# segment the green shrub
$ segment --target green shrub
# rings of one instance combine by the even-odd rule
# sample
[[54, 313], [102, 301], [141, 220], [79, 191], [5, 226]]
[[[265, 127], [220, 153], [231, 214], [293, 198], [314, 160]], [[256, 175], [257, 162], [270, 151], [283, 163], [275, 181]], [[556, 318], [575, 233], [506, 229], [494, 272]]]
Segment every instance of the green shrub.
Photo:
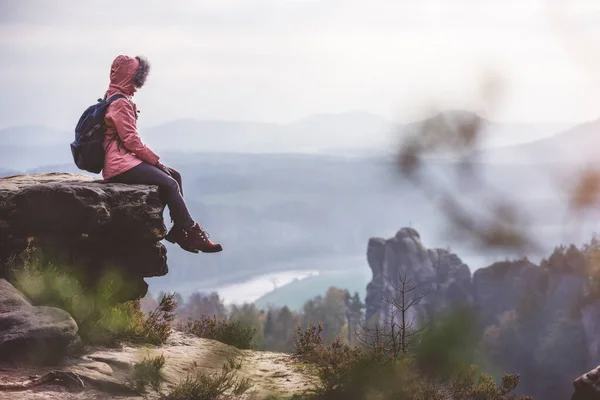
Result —
[[175, 294], [165, 295], [161, 298], [159, 304], [155, 310], [151, 312], [144, 318], [142, 328], [144, 342], [157, 345], [166, 343], [166, 342], [170, 336], [172, 328], [172, 323], [176, 316], [177, 302], [174, 300]]
[[221, 371], [210, 374], [196, 372], [196, 373], [189, 375], [178, 384], [169, 394], [162, 397], [162, 400], [213, 400], [226, 398], [232, 395], [236, 396], [240, 396], [246, 393], [252, 387], [252, 382], [247, 378], [238, 378], [237, 371], [240, 367], [240, 363], [232, 358], [222, 366]]
[[321, 349], [323, 342], [321, 335], [323, 331], [323, 327], [321, 321], [317, 325], [311, 324], [304, 332], [298, 324], [292, 340], [294, 344], [294, 355], [309, 361], [314, 358], [315, 351]]
[[497, 400], [533, 400], [528, 396], [518, 396], [510, 393], [516, 389], [519, 383], [519, 375], [513, 374], [511, 375], [507, 374], [503, 376], [500, 385], [496, 385], [495, 381], [487, 374], [480, 373], [476, 366], [472, 365], [466, 369], [457, 377], [445, 387], [445, 392], [451, 394], [453, 399], [464, 400], [476, 399]]
[[243, 326], [240, 321], [229, 321], [223, 318], [218, 318], [215, 316], [202, 316], [200, 320], [195, 320], [189, 319], [186, 324], [179, 325], [178, 329], [195, 335], [202, 338], [212, 339], [235, 347], [239, 349], [251, 349], [255, 347], [253, 339], [257, 329], [247, 326]]
[[480, 373], [476, 366], [465, 368], [450, 381], [441, 381], [427, 377], [419, 373], [412, 360], [408, 358], [394, 360], [375, 356], [369, 351], [339, 348], [331, 351], [329, 358], [317, 367], [318, 384], [305, 398], [317, 400], [369, 400], [373, 399], [388, 400], [471, 400], [475, 399], [496, 400], [531, 400], [530, 397], [511, 394], [516, 388], [519, 382], [519, 375], [505, 375], [498, 386], [488, 374]]
[[360, 389], [360, 386], [368, 381], [377, 364], [378, 359], [374, 355], [359, 348], [349, 346], [345, 344], [338, 338], [328, 346], [314, 349], [312, 359], [319, 360], [317, 364], [317, 375], [319, 379], [316, 389], [316, 393], [327, 393], [332, 394], [340, 391], [345, 392], [349, 389], [356, 393], [356, 389]]
[[53, 306], [67, 311], [77, 323], [79, 328], [78, 333], [84, 344], [97, 345], [116, 346], [124, 342], [156, 344], [163, 344], [169, 336], [177, 305], [172, 295], [163, 298], [156, 310], [147, 315], [141, 310], [139, 300], [120, 303], [114, 296], [113, 288], [123, 286], [121, 277], [114, 273], [106, 273], [95, 287], [84, 287], [73, 270], [57, 267], [49, 263], [43, 264], [26, 254], [20, 261], [18, 268], [10, 268], [13, 284], [36, 305]]
[[130, 383], [135, 390], [140, 393], [144, 393], [149, 385], [154, 391], [160, 392], [164, 378], [161, 371], [165, 363], [165, 359], [163, 355], [152, 358], [146, 358], [141, 362], [134, 365], [132, 376], [130, 380]]
[[171, 323], [175, 316], [176, 304], [173, 299], [173, 295], [167, 295], [161, 299], [156, 309], [148, 314], [141, 311], [139, 301], [132, 301], [104, 308], [97, 309], [95, 314], [88, 318], [80, 328], [80, 335], [84, 341], [89, 344], [115, 346], [125, 343], [160, 345], [165, 343], [171, 334]]
[[444, 400], [448, 399], [459, 400], [483, 399], [490, 400], [524, 400], [529, 398], [512, 394], [519, 382], [519, 375], [506, 375], [498, 386], [491, 377], [480, 372], [473, 363], [474, 357], [472, 345], [468, 343], [469, 333], [464, 326], [469, 322], [467, 313], [457, 313], [449, 316], [426, 330], [413, 351], [414, 356], [395, 357], [390, 353], [379, 351], [377, 347], [367, 348], [352, 347], [344, 343], [338, 338], [329, 346], [320, 345], [318, 327], [311, 326], [304, 332], [298, 330], [297, 351], [301, 358], [314, 364], [316, 368], [316, 374], [319, 380], [315, 388], [307, 393], [309, 399], [346, 400]]

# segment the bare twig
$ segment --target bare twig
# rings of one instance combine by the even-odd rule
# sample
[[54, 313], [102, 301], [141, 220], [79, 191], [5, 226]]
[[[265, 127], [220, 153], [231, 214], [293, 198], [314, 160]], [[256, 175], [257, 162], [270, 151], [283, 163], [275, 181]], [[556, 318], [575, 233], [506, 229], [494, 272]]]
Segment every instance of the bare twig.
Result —
[[394, 290], [394, 296], [382, 299], [389, 307], [389, 311], [383, 327], [378, 323], [373, 326], [369, 326], [365, 324], [361, 325], [361, 329], [355, 333], [358, 343], [372, 350], [381, 352], [385, 356], [393, 358], [404, 357], [408, 355], [412, 343], [426, 327], [425, 325], [420, 327], [415, 327], [415, 317], [410, 318], [408, 314], [415, 307], [420, 303], [427, 293], [423, 292], [419, 292], [420, 286], [412, 283], [412, 279], [408, 277], [407, 270], [398, 275], [398, 283], [388, 281], [390, 285]]

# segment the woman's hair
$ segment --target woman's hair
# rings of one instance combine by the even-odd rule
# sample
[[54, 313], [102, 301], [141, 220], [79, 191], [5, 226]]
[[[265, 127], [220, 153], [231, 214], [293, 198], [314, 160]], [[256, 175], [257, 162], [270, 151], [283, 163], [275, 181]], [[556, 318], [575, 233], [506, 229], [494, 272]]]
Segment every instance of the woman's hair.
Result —
[[139, 61], [139, 65], [137, 70], [134, 75], [133, 82], [136, 88], [141, 88], [144, 84], [150, 71], [150, 64], [146, 58], [142, 56], [136, 56], [135, 58]]

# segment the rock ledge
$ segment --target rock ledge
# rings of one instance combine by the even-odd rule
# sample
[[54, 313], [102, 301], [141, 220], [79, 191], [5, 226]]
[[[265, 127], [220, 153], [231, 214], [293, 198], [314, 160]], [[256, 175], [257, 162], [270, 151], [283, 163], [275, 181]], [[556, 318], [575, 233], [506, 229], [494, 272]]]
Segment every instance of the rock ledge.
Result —
[[[88, 283], [92, 283], [109, 269], [122, 273], [125, 281], [136, 283], [134, 288], [124, 295], [124, 299], [138, 298], [147, 292], [147, 284], [143, 281], [143, 277], [164, 276], [168, 271], [166, 260], [166, 248], [158, 242], [163, 239], [166, 233], [163, 217], [164, 203], [159, 194], [157, 186], [141, 185], [107, 184], [85, 175], [66, 173], [47, 173], [45, 174], [21, 175], [0, 178], [0, 265], [12, 255], [18, 254], [29, 248], [35, 248], [37, 257], [45, 261], [67, 264], [87, 272]], [[0, 277], [8, 277], [6, 271], [0, 266]]]

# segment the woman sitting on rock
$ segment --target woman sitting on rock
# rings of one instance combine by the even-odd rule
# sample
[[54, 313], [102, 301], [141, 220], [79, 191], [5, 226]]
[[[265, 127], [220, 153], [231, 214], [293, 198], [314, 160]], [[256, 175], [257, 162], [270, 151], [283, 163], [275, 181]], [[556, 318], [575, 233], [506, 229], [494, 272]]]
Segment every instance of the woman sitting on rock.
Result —
[[191, 217], [183, 197], [181, 176], [177, 171], [162, 164], [158, 156], [143, 143], [136, 129], [137, 111], [136, 106], [131, 99], [135, 92], [144, 85], [150, 69], [149, 62], [145, 58], [120, 55], [111, 63], [110, 84], [106, 93], [106, 100], [117, 93], [127, 97], [114, 100], [108, 107], [105, 118], [107, 129], [104, 142], [105, 158], [102, 174], [105, 181], [115, 183], [157, 185], [161, 194], [169, 208], [171, 218], [174, 224], [165, 239], [172, 243], [176, 243], [185, 250], [196, 253], [200, 251], [209, 253], [222, 251], [222, 246], [209, 240], [209, 235]]

